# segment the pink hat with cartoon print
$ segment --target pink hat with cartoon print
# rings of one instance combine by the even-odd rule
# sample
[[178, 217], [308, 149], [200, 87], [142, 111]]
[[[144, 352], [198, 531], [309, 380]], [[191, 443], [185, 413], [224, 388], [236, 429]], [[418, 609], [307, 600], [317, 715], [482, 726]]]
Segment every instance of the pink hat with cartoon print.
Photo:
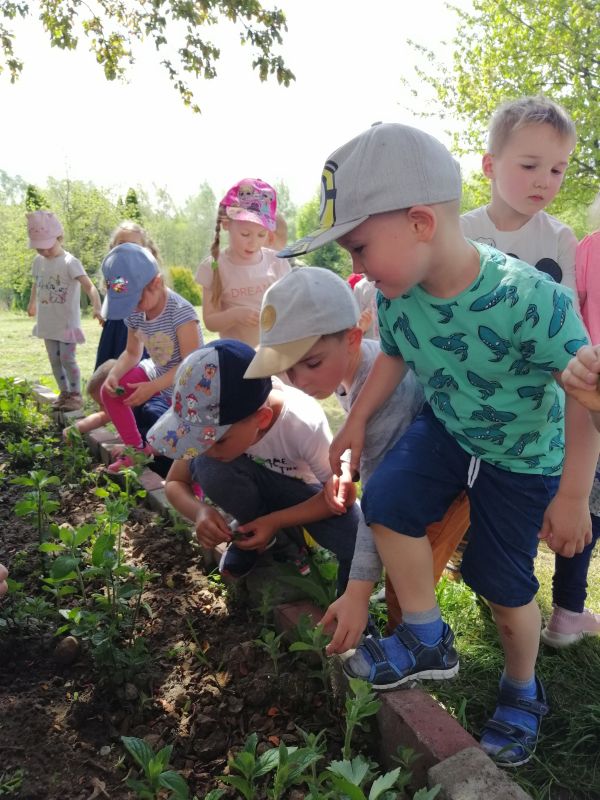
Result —
[[63, 235], [64, 231], [60, 222], [52, 212], [46, 211], [39, 210], [27, 213], [27, 223], [29, 242], [29, 248], [36, 249], [44, 249], [51, 248], [59, 237]]
[[220, 204], [225, 210], [228, 217], [233, 220], [255, 222], [270, 231], [276, 231], [276, 192], [274, 188], [260, 179], [243, 179], [230, 189], [223, 198]]

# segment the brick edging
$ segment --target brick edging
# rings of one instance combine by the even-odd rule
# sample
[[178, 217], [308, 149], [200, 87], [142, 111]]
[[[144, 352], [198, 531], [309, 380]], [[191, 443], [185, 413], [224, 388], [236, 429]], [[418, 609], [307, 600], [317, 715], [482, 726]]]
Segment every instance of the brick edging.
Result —
[[[377, 715], [380, 758], [384, 766], [390, 769], [398, 765], [391, 760], [399, 747], [411, 747], [420, 757], [412, 767], [414, 785], [420, 786], [441, 784], [442, 788], [437, 800], [479, 800], [485, 796], [486, 800], [526, 800], [531, 797], [526, 793], [482, 751], [475, 739], [439, 704], [418, 686], [379, 694], [382, 705]], [[308, 615], [315, 625], [322, 619], [323, 611], [311, 602], [307, 600], [282, 604], [274, 608], [276, 629], [281, 632], [290, 631], [296, 626], [301, 615]], [[140, 482], [147, 493], [146, 500], [151, 509], [168, 518], [169, 506], [164, 489], [164, 480], [148, 468], [140, 474]], [[121, 441], [118, 436], [105, 428], [99, 428], [83, 436], [93, 455], [105, 464], [109, 464], [111, 447]], [[33, 386], [32, 390], [39, 405], [49, 405], [57, 396], [45, 386]], [[57, 418], [62, 424], [68, 424], [83, 416], [82, 412], [55, 411]], [[204, 554], [210, 559], [215, 555], [208, 551]]]

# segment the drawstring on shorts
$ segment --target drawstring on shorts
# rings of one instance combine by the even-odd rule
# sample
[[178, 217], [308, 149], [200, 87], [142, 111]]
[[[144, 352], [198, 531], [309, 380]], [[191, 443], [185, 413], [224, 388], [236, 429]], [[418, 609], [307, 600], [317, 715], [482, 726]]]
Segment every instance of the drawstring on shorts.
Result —
[[471, 457], [468, 470], [467, 485], [468, 488], [472, 488], [478, 476], [481, 462], [480, 458], [471, 455]]

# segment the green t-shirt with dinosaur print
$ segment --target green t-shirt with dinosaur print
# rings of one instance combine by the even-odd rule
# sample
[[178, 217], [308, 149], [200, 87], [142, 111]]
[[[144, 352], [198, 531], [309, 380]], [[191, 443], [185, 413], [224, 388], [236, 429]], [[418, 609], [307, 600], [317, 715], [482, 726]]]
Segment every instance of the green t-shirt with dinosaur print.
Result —
[[465, 451], [501, 468], [514, 472], [530, 472], [553, 475], [561, 472], [564, 459], [564, 393], [553, 377], [553, 372], [563, 370], [578, 348], [587, 342], [586, 331], [573, 307], [571, 292], [533, 267], [485, 245], [473, 243], [480, 253], [480, 273], [474, 283], [457, 296], [442, 299], [430, 295], [418, 285], [393, 301], [378, 295], [381, 347], [387, 355], [401, 356], [414, 371], [436, 416]]

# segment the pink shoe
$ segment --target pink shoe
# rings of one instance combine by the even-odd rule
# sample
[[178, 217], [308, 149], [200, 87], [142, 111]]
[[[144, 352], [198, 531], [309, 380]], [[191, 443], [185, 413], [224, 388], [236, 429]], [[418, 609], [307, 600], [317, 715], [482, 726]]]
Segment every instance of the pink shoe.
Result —
[[[121, 448], [115, 448], [112, 453], [118, 452], [119, 454], [115, 460], [107, 467], [107, 471], [113, 474], [134, 466], [134, 461], [131, 456], [123, 453]], [[155, 451], [148, 443], [142, 448], [137, 448], [138, 452], [142, 453], [148, 457], [152, 457]]]
[[568, 647], [586, 636], [595, 635], [600, 635], [600, 614], [595, 614], [587, 609], [580, 613], [568, 611], [559, 607], [555, 607], [551, 617], [546, 626], [541, 632], [541, 640], [547, 645], [554, 648]]

